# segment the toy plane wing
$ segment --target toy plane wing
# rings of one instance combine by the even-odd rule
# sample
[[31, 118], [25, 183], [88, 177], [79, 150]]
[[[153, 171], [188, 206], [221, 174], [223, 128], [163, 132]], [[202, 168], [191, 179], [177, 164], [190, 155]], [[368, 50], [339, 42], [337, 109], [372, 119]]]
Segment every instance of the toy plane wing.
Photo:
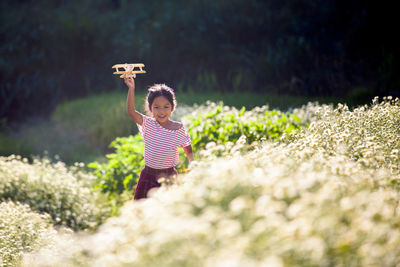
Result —
[[117, 64], [111, 67], [115, 69], [115, 73], [114, 71], [113, 74], [120, 75], [120, 78], [131, 77], [136, 78], [136, 74], [147, 73], [145, 72], [147, 71], [143, 70], [144, 66], [145, 65], [141, 63], [135, 64], [130, 64], [127, 63], [123, 64]]

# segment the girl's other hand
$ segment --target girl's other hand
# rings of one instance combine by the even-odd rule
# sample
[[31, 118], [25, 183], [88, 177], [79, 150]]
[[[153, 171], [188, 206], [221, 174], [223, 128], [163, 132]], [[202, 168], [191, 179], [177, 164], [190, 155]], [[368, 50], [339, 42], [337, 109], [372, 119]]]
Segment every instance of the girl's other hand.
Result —
[[127, 77], [129, 78], [124, 78], [124, 80], [125, 84], [129, 87], [127, 88], [134, 89], [135, 89], [135, 83], [133, 78], [131, 77]]

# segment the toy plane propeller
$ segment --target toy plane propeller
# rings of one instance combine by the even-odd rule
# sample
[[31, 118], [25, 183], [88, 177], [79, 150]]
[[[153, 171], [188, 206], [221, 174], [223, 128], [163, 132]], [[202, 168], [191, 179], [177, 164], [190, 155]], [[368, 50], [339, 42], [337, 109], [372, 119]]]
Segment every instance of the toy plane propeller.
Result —
[[125, 78], [131, 77], [136, 78], [136, 74], [145, 73], [147, 72], [141, 68], [145, 67], [143, 66], [145, 65], [141, 63], [139, 64], [130, 64], [124, 63], [126, 64], [117, 64], [111, 67], [114, 68], [115, 68], [115, 72], [112, 73], [117, 75], [121, 74], [120, 77], [121, 78]]

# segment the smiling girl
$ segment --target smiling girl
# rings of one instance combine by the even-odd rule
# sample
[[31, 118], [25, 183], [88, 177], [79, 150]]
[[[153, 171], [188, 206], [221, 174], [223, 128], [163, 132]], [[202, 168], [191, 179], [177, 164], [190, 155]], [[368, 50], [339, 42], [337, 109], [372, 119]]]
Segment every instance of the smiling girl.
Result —
[[170, 120], [170, 117], [176, 107], [177, 103], [175, 97], [174, 91], [164, 84], [156, 84], [149, 88], [145, 105], [147, 113], [151, 116], [143, 115], [135, 109], [134, 103], [135, 83], [133, 78], [125, 78], [125, 83], [129, 89], [127, 100], [127, 111], [130, 116], [136, 123], [143, 138], [145, 146], [144, 154], [145, 166], [141, 172], [134, 196], [135, 200], [146, 198], [149, 190], [155, 187], [160, 187], [159, 178], [164, 177], [169, 178], [177, 174], [175, 167], [179, 162], [179, 158], [178, 147], [182, 147], [190, 163], [193, 159], [193, 155], [190, 137], [186, 131], [182, 123]]

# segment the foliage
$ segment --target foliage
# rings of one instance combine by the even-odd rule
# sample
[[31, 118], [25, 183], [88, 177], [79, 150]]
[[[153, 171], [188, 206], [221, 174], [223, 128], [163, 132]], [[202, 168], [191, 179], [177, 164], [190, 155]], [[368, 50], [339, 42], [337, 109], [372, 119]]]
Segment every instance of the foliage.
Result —
[[6, 156], [13, 154], [23, 155], [27, 155], [31, 153], [31, 149], [29, 145], [30, 144], [23, 144], [23, 142], [17, 138], [10, 137], [10, 136], [4, 133], [0, 132], [0, 155], [8, 155]]
[[[227, 0], [215, 1], [163, 1], [156, 4], [148, 0], [126, 1], [119, 0], [51, 1], [47, 0], [27, 1], [2, 0], [0, 4], [0, 31], [1, 35], [0, 52], [0, 118], [24, 119], [27, 114], [46, 115], [59, 103], [67, 99], [84, 96], [120, 87], [120, 78], [113, 78], [111, 66], [117, 63], [134, 62], [145, 62], [148, 72], [141, 80], [145, 83], [162, 82], [187, 90], [199, 91], [210, 90], [228, 92], [242, 90], [303, 95], [336, 95], [345, 96], [349, 88], [356, 86], [378, 87], [380, 94], [398, 90], [398, 58], [397, 47], [391, 38], [389, 27], [397, 24], [386, 21], [397, 17], [386, 13], [397, 11], [375, 1], [346, 2], [334, 0], [258, 1]], [[377, 85], [371, 83], [379, 80]]]
[[223, 266], [396, 266], [400, 260], [399, 200], [400, 162], [400, 145], [397, 141], [399, 135], [400, 101], [387, 99], [381, 102], [376, 100], [370, 105], [351, 111], [342, 106], [315, 106], [311, 108], [311, 117], [315, 118], [310, 128], [293, 132], [282, 138], [282, 142], [263, 142], [250, 152], [198, 163], [185, 175], [180, 177], [174, 185], [161, 187], [147, 200], [126, 203], [120, 216], [105, 223], [97, 233], [77, 240], [73, 236], [61, 239], [60, 244], [70, 241], [70, 249], [61, 245], [52, 250], [37, 254], [25, 262], [25, 266], [48, 266], [79, 265], [137, 266]]
[[238, 109], [244, 107], [248, 110], [265, 105], [267, 105], [272, 109], [276, 109], [284, 111], [297, 107], [300, 107], [310, 102], [329, 103], [339, 103], [345, 101], [338, 97], [314, 97], [298, 96], [286, 94], [276, 94], [263, 92], [259, 93], [249, 91], [243, 88], [237, 91], [225, 93], [213, 90], [202, 92], [191, 91], [187, 92], [181, 91], [177, 91], [176, 94], [180, 106], [184, 105], [189, 106], [202, 105], [209, 101], [217, 103], [221, 101], [225, 104], [223, 105], [234, 107]]
[[0, 203], [0, 266], [18, 266], [20, 265], [23, 253], [30, 252], [51, 244], [54, 239], [56, 234], [51, 225], [51, 220], [49, 216], [45, 214], [39, 214], [31, 210], [28, 205], [19, 204], [8, 201]]
[[97, 227], [108, 215], [108, 209], [105, 205], [103, 198], [99, 193], [91, 190], [92, 185], [95, 177], [80, 170], [81, 166], [66, 167], [63, 162], [52, 163], [47, 159], [37, 159], [31, 164], [25, 159], [13, 155], [9, 157], [0, 157], [0, 201], [11, 201], [18, 202], [29, 205], [33, 211], [49, 213], [55, 225], [62, 225], [70, 227], [75, 230], [93, 228]]
[[261, 140], [262, 138], [272, 140], [279, 140], [283, 133], [288, 133], [303, 126], [300, 119], [294, 114], [285, 113], [275, 110], [269, 110], [269, 106], [257, 107], [250, 111], [246, 111], [244, 106], [241, 110], [225, 106], [221, 103], [217, 105], [214, 103], [208, 103], [209, 109], [207, 113], [203, 114], [199, 114], [195, 112], [191, 114], [185, 119], [190, 121], [185, 123], [188, 125], [188, 131], [192, 139], [192, 144], [195, 150], [203, 149], [207, 143], [212, 142], [218, 144], [224, 144], [228, 142], [235, 143], [241, 136], [245, 136], [248, 144]]
[[107, 154], [106, 156], [107, 160], [105, 163], [93, 162], [87, 166], [93, 169], [93, 174], [97, 176], [97, 181], [94, 187], [101, 189], [103, 193], [107, 193], [110, 199], [116, 200], [118, 204], [122, 204], [123, 201], [132, 198], [134, 190], [139, 178], [141, 169], [144, 167], [144, 146], [142, 138], [139, 134], [135, 136], [123, 137], [116, 138], [109, 146], [115, 149], [115, 153]]

